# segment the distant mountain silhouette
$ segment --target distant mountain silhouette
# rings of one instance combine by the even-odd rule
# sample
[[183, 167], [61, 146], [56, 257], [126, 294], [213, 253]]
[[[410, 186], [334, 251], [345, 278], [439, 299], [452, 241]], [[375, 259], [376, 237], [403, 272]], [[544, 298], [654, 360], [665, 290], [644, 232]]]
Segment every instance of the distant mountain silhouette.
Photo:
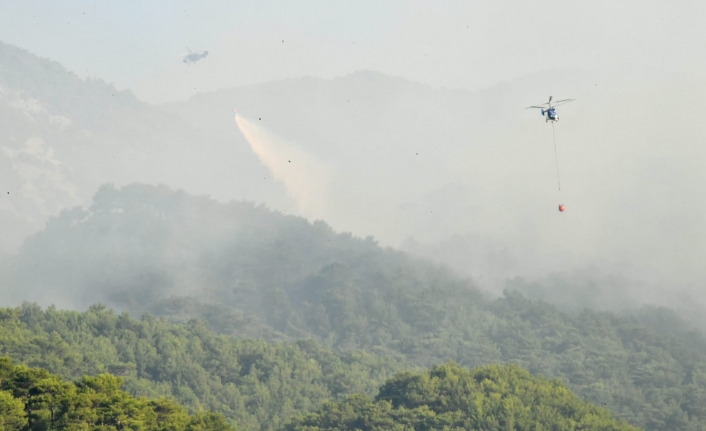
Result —
[[[555, 70], [518, 78], [481, 91], [436, 88], [371, 71], [360, 71], [333, 79], [297, 78], [201, 94], [187, 101], [156, 106], [139, 102], [129, 93], [119, 93], [103, 82], [78, 79], [56, 64], [5, 44], [1, 46], [0, 75], [3, 134], [0, 171], [6, 189], [0, 202], [0, 220], [8, 227], [2, 248], [15, 249], [26, 235], [41, 228], [48, 216], [64, 208], [87, 203], [100, 184], [159, 183], [191, 193], [209, 195], [221, 201], [243, 199], [266, 204], [271, 208], [327, 221], [333, 228], [376, 237], [382, 244], [397, 246], [410, 237], [423, 244], [434, 244], [456, 235], [480, 239], [495, 254], [507, 249], [506, 259], [492, 264], [493, 273], [481, 274], [489, 265], [455, 259], [454, 268], [469, 275], [498, 280], [519, 275], [538, 275], [606, 262], [630, 276], [690, 283], [704, 275], [699, 256], [706, 252], [706, 241], [692, 241], [706, 212], [706, 205], [696, 198], [706, 180], [700, 161], [706, 158], [705, 131], [698, 126], [706, 94], [698, 81], [686, 74], [618, 68], [601, 70]], [[253, 151], [233, 119], [233, 109], [280, 143], [275, 157], [286, 158], [289, 145], [330, 172], [312, 192], [318, 195], [316, 209], [302, 214], [296, 198]], [[551, 129], [537, 112], [523, 108], [544, 101], [548, 96], [576, 98], [574, 103], [560, 107], [561, 120], [555, 127], [563, 192], [559, 195]], [[556, 210], [559, 202], [567, 206], [564, 214]]]

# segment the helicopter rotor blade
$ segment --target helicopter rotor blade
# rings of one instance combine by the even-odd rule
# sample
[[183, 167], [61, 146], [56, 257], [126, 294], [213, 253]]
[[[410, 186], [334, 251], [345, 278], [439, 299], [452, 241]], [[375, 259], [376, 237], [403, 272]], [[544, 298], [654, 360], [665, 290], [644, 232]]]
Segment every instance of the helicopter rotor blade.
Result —
[[557, 106], [562, 105], [573, 101], [576, 99], [567, 99], [565, 100], [561, 100], [563, 101], [556, 102], [554, 106]]
[[548, 103], [550, 104], [552, 100], [553, 96], [549, 96], [549, 100]]
[[543, 106], [531, 106], [524, 109], [528, 109], [533, 108], [541, 109], [545, 109], [547, 107]]

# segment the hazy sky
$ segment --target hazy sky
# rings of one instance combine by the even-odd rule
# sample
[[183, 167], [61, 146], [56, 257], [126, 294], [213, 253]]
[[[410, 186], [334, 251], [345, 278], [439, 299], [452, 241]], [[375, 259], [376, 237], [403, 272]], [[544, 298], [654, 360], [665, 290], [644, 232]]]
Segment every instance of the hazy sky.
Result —
[[[706, 60], [702, 47], [706, 46], [706, 2], [695, 0], [667, 1], [608, 0], [578, 1], [369, 1], [291, 1], [273, 0], [251, 1], [124, 1], [102, 2], [73, 0], [53, 1], [0, 1], [0, 39], [61, 63], [81, 76], [102, 78], [122, 88], [131, 87], [142, 100], [154, 101], [181, 99], [197, 92], [304, 75], [331, 77], [366, 68], [438, 86], [476, 89], [521, 75], [561, 67], [600, 67], [617, 64], [646, 65], [662, 68], [703, 70]], [[186, 48], [210, 50], [209, 57], [193, 66], [180, 62]]]

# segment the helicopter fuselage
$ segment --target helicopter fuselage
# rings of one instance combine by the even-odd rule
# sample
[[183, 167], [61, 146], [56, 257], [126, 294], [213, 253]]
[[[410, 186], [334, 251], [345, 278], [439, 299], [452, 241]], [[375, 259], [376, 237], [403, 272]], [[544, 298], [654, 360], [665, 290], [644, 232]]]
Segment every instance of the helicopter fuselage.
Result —
[[550, 121], [555, 122], [559, 120], [559, 117], [554, 108], [551, 108], [547, 110], [542, 110], [541, 112], [543, 116], [546, 116], [546, 122]]

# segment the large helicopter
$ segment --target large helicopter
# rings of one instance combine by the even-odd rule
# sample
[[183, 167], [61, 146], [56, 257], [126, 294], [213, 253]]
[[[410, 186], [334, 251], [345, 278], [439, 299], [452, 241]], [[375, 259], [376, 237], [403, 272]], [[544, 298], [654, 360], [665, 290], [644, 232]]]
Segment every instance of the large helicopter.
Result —
[[540, 109], [543, 116], [546, 114], [546, 122], [550, 121], [555, 122], [559, 120], [559, 117], [554, 107], [576, 100], [574, 99], [566, 99], [558, 101], [552, 106], [552, 100], [553, 96], [549, 96], [549, 102], [535, 106], [531, 106], [525, 109], [535, 108]]
[[192, 50], [187, 47], [188, 52], [184, 54], [182, 54], [183, 59], [183, 63], [188, 64], [193, 64], [200, 60], [201, 59], [206, 57], [209, 53], [208, 51], [198, 52], [190, 51]]

